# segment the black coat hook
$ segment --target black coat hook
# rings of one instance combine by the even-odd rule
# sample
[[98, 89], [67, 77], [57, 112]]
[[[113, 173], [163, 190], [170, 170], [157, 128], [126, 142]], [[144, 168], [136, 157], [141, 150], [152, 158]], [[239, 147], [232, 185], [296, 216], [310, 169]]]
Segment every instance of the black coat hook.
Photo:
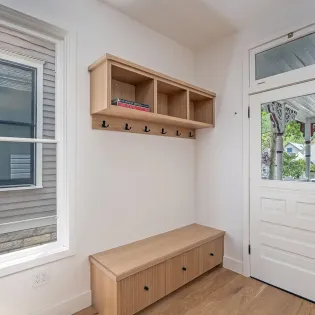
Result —
[[102, 128], [108, 128], [109, 126], [109, 124], [106, 125], [106, 121], [104, 121], [106, 120], [102, 121], [102, 126], [101, 124]]
[[147, 128], [149, 127], [145, 126], [144, 132], [150, 132], [151, 130]]
[[167, 134], [167, 131], [166, 133], [164, 128], [163, 127], [161, 133], [163, 134]]
[[193, 135], [190, 131], [189, 136], [191, 138], [192, 138], [196, 135]]
[[176, 135], [179, 136], [181, 136], [181, 134], [177, 129], [177, 131]]
[[127, 122], [125, 125], [125, 128], [123, 128], [127, 131], [131, 130], [132, 128], [131, 126], [130, 128]]

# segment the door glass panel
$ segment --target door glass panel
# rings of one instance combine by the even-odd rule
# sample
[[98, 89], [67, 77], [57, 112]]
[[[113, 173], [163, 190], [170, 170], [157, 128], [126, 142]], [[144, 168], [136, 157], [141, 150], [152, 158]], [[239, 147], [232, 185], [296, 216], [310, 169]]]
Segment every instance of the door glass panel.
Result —
[[268, 180], [305, 181], [315, 182], [315, 94], [283, 100], [266, 103], [261, 105], [261, 178]]
[[258, 80], [269, 77], [286, 72], [298, 69], [309, 66], [315, 64], [315, 33], [297, 39], [293, 41], [284, 44], [256, 54], [255, 59], [255, 79]]

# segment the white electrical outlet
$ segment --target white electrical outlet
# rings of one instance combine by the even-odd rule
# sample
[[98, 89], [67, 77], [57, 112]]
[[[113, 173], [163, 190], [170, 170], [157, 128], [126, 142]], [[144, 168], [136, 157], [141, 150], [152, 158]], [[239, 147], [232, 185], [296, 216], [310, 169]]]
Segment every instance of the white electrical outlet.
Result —
[[40, 272], [34, 275], [32, 280], [33, 280], [32, 286], [35, 288], [43, 285], [48, 283], [48, 276], [46, 272]]

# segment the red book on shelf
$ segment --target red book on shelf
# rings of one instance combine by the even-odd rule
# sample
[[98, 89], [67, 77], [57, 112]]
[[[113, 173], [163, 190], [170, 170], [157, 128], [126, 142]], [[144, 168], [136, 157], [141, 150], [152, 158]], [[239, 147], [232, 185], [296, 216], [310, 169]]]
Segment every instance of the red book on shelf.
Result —
[[121, 107], [133, 109], [146, 112], [150, 112], [150, 109], [148, 108], [143, 107], [139, 106], [136, 106], [122, 102], [119, 102], [118, 100], [117, 105], [119, 107]]

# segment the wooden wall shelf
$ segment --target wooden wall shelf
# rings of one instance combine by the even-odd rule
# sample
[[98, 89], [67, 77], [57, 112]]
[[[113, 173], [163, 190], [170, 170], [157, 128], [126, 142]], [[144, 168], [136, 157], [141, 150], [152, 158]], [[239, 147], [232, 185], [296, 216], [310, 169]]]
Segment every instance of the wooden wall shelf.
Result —
[[[188, 138], [194, 138], [195, 130], [203, 128], [210, 128], [215, 126], [215, 93], [211, 92], [127, 61], [111, 55], [107, 54], [105, 56], [90, 66], [89, 70], [91, 74], [91, 112], [93, 124], [92, 125], [93, 129], [101, 129], [113, 131], [119, 131], [157, 135]], [[133, 109], [125, 108], [112, 105], [112, 99], [119, 98], [148, 105], [151, 112], [140, 111]], [[129, 130], [125, 128], [127, 122], [129, 127], [131, 120], [136, 127]], [[170, 130], [165, 134], [166, 129]]]

